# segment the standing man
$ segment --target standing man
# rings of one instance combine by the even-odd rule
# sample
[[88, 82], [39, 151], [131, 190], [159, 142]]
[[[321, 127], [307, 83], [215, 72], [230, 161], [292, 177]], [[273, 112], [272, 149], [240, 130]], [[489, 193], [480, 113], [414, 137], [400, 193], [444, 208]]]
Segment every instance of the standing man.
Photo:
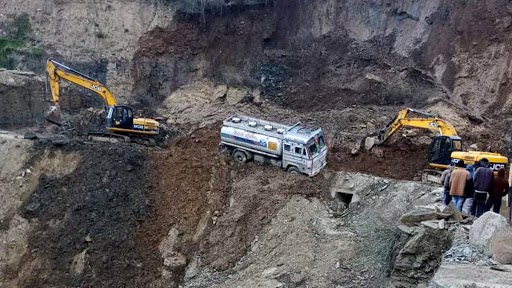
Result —
[[508, 194], [509, 187], [509, 183], [505, 178], [505, 169], [500, 167], [497, 177], [494, 178], [492, 189], [489, 193], [489, 197], [486, 203], [485, 208], [488, 212], [492, 206], [494, 212], [499, 214], [501, 206], [502, 198]]
[[470, 178], [467, 182], [465, 188], [465, 198], [464, 203], [462, 208], [462, 212], [468, 215], [475, 215], [474, 210], [474, 204], [473, 206], [474, 200], [474, 181], [473, 183], [474, 173], [473, 166], [471, 165], [467, 165], [466, 169], [470, 174]]
[[474, 198], [475, 203], [476, 207], [475, 216], [480, 217], [485, 211], [485, 203], [487, 198], [487, 194], [491, 191], [494, 178], [493, 170], [488, 167], [489, 163], [488, 159], [484, 158], [480, 160], [480, 167], [475, 171], [474, 178], [475, 193]]
[[457, 210], [462, 212], [462, 208], [464, 200], [465, 188], [467, 182], [470, 178], [470, 174], [465, 168], [465, 164], [463, 160], [461, 160], [456, 164], [457, 168], [450, 175], [450, 195], [452, 196], [452, 200], [456, 206]]
[[441, 183], [444, 187], [444, 192], [443, 203], [448, 206], [451, 201], [450, 190], [449, 180], [451, 172], [454, 170], [455, 166], [452, 162], [448, 167], [448, 169], [444, 170], [442, 174], [441, 175]]

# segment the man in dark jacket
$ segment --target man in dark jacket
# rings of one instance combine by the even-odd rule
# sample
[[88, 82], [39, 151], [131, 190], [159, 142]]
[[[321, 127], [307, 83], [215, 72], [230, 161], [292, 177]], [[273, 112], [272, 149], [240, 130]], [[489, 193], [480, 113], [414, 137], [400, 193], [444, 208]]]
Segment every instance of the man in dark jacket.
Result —
[[452, 199], [452, 198], [450, 194], [450, 188], [449, 181], [451, 172], [454, 170], [455, 166], [452, 162], [448, 167], [441, 175], [441, 183], [444, 187], [443, 203], [448, 206]]
[[468, 165], [467, 164], [466, 169], [470, 174], [471, 179], [467, 180], [464, 193], [465, 199], [464, 204], [463, 202], [462, 212], [469, 215], [475, 215], [474, 202], [474, 183], [473, 181], [474, 177], [474, 173], [473, 166], [472, 165]]
[[486, 211], [489, 211], [492, 206], [494, 212], [499, 214], [501, 206], [502, 198], [508, 194], [509, 187], [509, 183], [505, 178], [505, 169], [500, 167], [497, 177], [494, 178], [492, 190], [489, 193], [489, 197], [486, 203]]
[[488, 167], [489, 163], [488, 159], [484, 158], [480, 162], [481, 167], [479, 167], [474, 174], [474, 184], [475, 192], [474, 199], [476, 207], [476, 217], [480, 217], [485, 211], [485, 207], [487, 195], [491, 191], [494, 178], [493, 170]]

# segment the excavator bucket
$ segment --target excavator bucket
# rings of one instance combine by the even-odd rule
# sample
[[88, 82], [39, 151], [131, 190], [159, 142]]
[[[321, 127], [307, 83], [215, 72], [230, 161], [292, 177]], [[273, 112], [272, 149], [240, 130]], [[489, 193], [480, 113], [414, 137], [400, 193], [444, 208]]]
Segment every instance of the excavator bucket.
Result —
[[62, 124], [61, 113], [60, 108], [57, 106], [50, 106], [49, 110], [45, 113], [45, 116], [46, 120], [52, 123], [60, 126]]

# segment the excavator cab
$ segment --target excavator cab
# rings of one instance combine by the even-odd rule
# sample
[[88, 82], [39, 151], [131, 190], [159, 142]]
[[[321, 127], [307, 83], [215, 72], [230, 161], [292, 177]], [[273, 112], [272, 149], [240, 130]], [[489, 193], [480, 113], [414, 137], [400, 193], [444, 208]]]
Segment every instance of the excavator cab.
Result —
[[133, 113], [131, 108], [127, 106], [116, 105], [114, 106], [108, 107], [108, 111], [106, 119], [106, 124], [107, 128], [115, 128], [128, 129], [132, 130], [134, 125], [134, 121]]
[[435, 136], [430, 146], [429, 153], [429, 161], [431, 164], [448, 165], [452, 162], [451, 156], [452, 152], [462, 151], [462, 139], [457, 136]]

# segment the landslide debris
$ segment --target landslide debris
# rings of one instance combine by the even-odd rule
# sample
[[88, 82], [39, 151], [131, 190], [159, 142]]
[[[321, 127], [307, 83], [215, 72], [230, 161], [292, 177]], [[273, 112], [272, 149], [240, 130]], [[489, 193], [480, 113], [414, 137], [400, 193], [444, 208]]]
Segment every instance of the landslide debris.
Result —
[[152, 275], [140, 253], [136, 237], [136, 229], [152, 210], [145, 185], [146, 177], [146, 152], [137, 147], [121, 144], [84, 144], [75, 142], [62, 148], [46, 147], [40, 148], [55, 153], [61, 149], [70, 153], [80, 153], [81, 159], [74, 172], [62, 177], [50, 177], [42, 173], [38, 186], [22, 207], [22, 215], [34, 227], [28, 239], [29, 252], [24, 259], [34, 268], [22, 279], [23, 287], [66, 286], [124, 286], [139, 287], [149, 285]]
[[[193, 129], [185, 136], [181, 138], [167, 150], [151, 154], [149, 165], [153, 171], [150, 177], [150, 197], [155, 209], [138, 232], [145, 255], [151, 266], [162, 270], [162, 285], [176, 285], [184, 275], [184, 266], [177, 269], [167, 266], [166, 255], [185, 255], [189, 264], [221, 271], [232, 267], [247, 251], [254, 239], [292, 195], [319, 196], [324, 188], [320, 179], [314, 181], [306, 177], [294, 177], [277, 168], [252, 164], [240, 166], [218, 152], [218, 129], [216, 125], [200, 129]], [[198, 257], [200, 262], [195, 262]]]

